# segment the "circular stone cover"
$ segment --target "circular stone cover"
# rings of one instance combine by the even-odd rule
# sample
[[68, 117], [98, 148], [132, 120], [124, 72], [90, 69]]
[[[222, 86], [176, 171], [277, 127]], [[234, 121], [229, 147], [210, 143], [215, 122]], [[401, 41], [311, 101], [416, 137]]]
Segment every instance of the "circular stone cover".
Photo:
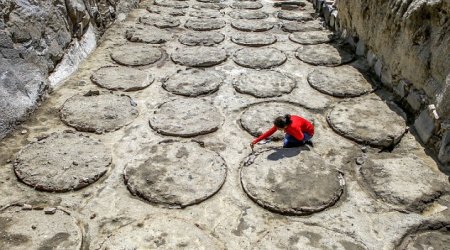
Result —
[[291, 11], [283, 10], [279, 12], [278, 12], [277, 16], [281, 19], [287, 20], [301, 22], [314, 20], [311, 14], [309, 13], [295, 11]]
[[227, 7], [227, 5], [220, 3], [199, 3], [192, 6], [193, 9], [210, 9], [219, 10], [223, 9]]
[[150, 126], [159, 133], [165, 135], [185, 137], [191, 137], [211, 133], [217, 130], [221, 125], [223, 121], [223, 118], [219, 110], [209, 103], [203, 100], [195, 99], [178, 99], [166, 102], [159, 106], [150, 119]]
[[231, 38], [232, 42], [233, 42], [240, 45], [249, 46], [256, 46], [254, 47], [270, 45], [276, 42], [277, 41], [277, 37], [271, 34], [261, 33], [244, 33], [240, 32], [242, 33], [235, 33]]
[[207, 3], [220, 3], [224, 0], [197, 0], [198, 2]]
[[403, 117], [407, 117], [404, 113], [396, 104], [389, 102], [389, 106], [384, 101], [374, 98], [366, 98], [344, 101], [338, 104], [331, 110], [327, 116], [328, 123], [337, 133], [345, 137], [361, 143], [366, 143], [374, 146], [385, 147], [389, 146], [398, 142], [406, 131], [406, 124]]
[[236, 51], [233, 56], [233, 61], [237, 64], [244, 67], [259, 69], [266, 69], [278, 66], [284, 63], [287, 59], [286, 55], [281, 51], [277, 49], [273, 48], [243, 48]]
[[259, 9], [263, 7], [263, 4], [259, 3], [261, 2], [251, 1], [244, 1], [240, 2], [232, 2], [234, 3], [230, 6], [233, 8], [238, 9]]
[[231, 21], [231, 26], [236, 29], [238, 30], [250, 32], [258, 32], [267, 31], [273, 28], [275, 24], [266, 21], [254, 20], [246, 20], [236, 19]]
[[179, 16], [183, 16], [187, 13], [182, 9], [178, 9], [167, 7], [161, 7], [156, 5], [152, 5], [147, 7], [147, 11], [148, 11], [151, 13], [159, 14], [164, 15]]
[[297, 43], [306, 45], [313, 44], [327, 43], [333, 40], [333, 33], [329, 31], [325, 30], [323, 31], [318, 31], [300, 32], [296, 32], [289, 35], [290, 40]]
[[0, 246], [4, 249], [12, 250], [33, 249], [81, 249], [82, 241], [82, 233], [74, 218], [59, 209], [53, 214], [45, 214], [43, 210], [24, 210], [19, 206], [11, 206], [4, 209], [0, 212]]
[[148, 16], [140, 17], [139, 19], [140, 23], [148, 25], [153, 25], [157, 27], [162, 29], [169, 28], [173, 28], [177, 27], [181, 24], [179, 20], [180, 19], [175, 18], [171, 16], [164, 16], [159, 15], [155, 16]]
[[170, 7], [178, 9], [189, 8], [189, 4], [188, 3], [183, 1], [167, 0], [154, 0], [154, 4], [157, 5], [166, 7]]
[[249, 71], [238, 76], [234, 84], [235, 89], [240, 93], [249, 94], [256, 97], [263, 98], [281, 96], [281, 95], [290, 93], [296, 85], [295, 81], [288, 77], [276, 71]]
[[193, 30], [200, 31], [204, 31], [215, 30], [223, 28], [226, 24], [224, 20], [220, 19], [197, 19], [191, 18], [186, 21], [185, 26], [187, 28]]
[[235, 10], [229, 13], [230, 17], [237, 19], [251, 19], [249, 20], [256, 19], [265, 19], [269, 17], [268, 13], [262, 12], [264, 11], [254, 10]]
[[334, 96], [339, 97], [356, 97], [370, 92], [374, 90], [374, 88], [363, 75], [359, 70], [354, 67], [347, 65], [335, 67], [324, 67], [318, 68], [311, 72], [308, 76], [308, 81], [311, 86], [315, 89], [323, 93]]
[[[279, 116], [283, 116], [286, 114], [292, 114], [301, 116], [310, 121], [314, 124], [315, 120], [313, 114], [307, 110], [301, 107], [286, 103], [280, 102], [261, 102], [253, 105], [247, 108], [243, 113], [240, 119], [241, 127], [253, 136], [257, 137], [272, 127], [274, 119]], [[273, 140], [280, 140], [284, 138], [284, 133], [277, 132], [272, 136]]]
[[220, 12], [216, 10], [212, 10], [205, 9], [201, 10], [195, 10], [189, 13], [189, 16], [193, 17], [202, 18], [218, 18], [223, 16], [224, 15]]
[[213, 31], [207, 31], [203, 32], [187, 32], [180, 36], [179, 41], [182, 44], [190, 46], [211, 46], [223, 42], [225, 38], [225, 35], [219, 32]]
[[129, 41], [133, 42], [137, 42], [153, 44], [159, 44], [164, 43], [172, 39], [172, 34], [164, 30], [153, 27], [143, 26], [145, 27], [139, 26], [126, 30], [126, 37]]
[[296, 53], [296, 57], [302, 61], [314, 65], [333, 66], [337, 66], [352, 61], [354, 57], [354, 54], [341, 47], [335, 45], [327, 44], [318, 44], [316, 45], [303, 45], [297, 49]]
[[[395, 249], [405, 250], [403, 249], [414, 250], [430, 250], [447, 249], [450, 244], [450, 230], [448, 229], [442, 228], [438, 230], [423, 231], [416, 233], [408, 235], [404, 237], [400, 245]], [[448, 224], [447, 227], [448, 228]]]
[[342, 174], [331, 166], [325, 163], [319, 155], [310, 151], [302, 151], [298, 148], [287, 148], [285, 149], [270, 149], [250, 156], [244, 165], [241, 170], [241, 180], [244, 190], [252, 200], [263, 207], [275, 212], [284, 214], [301, 215], [305, 215], [321, 211], [333, 205], [338, 201], [344, 190], [345, 182]]
[[223, 62], [227, 59], [227, 55], [225, 50], [221, 48], [213, 47], [209, 47], [195, 46], [197, 47], [180, 48], [175, 51], [171, 56], [172, 60], [176, 63], [186, 66], [197, 67], [206, 67], [213, 66], [219, 64]]
[[14, 170], [18, 178], [26, 184], [38, 190], [54, 192], [65, 192], [79, 189], [93, 183], [106, 173], [112, 160], [110, 151], [101, 141], [73, 132], [64, 132], [62, 133], [55, 133], [45, 138], [30, 144], [21, 150], [14, 164]]
[[281, 27], [283, 31], [290, 32], [300, 32], [315, 31], [319, 31], [324, 30], [324, 27], [318, 21], [300, 22], [293, 21], [291, 22], [284, 22]]
[[217, 250], [224, 249], [224, 246], [213, 237], [195, 225], [181, 220], [163, 216], [164, 217], [158, 216], [159, 217], [152, 218], [127, 225], [114, 232], [112, 236], [106, 238], [100, 249], [104, 250], [111, 249], [191, 249], [206, 249]]
[[156, 62], [162, 57], [162, 53], [161, 49], [150, 46], [146, 44], [134, 43], [126, 44], [118, 47], [114, 49], [111, 53], [111, 58], [116, 62], [123, 65], [130, 66], [139, 66], [151, 64]]
[[300, 225], [292, 226], [292, 225], [280, 227], [273, 230], [264, 236], [258, 243], [255, 249], [267, 250], [288, 249], [314, 249], [333, 250], [337, 249], [356, 250], [364, 250], [368, 249], [366, 246], [345, 234], [340, 233], [317, 226], [311, 226], [302, 224]]
[[139, 114], [138, 109], [132, 105], [132, 99], [128, 96], [124, 95], [104, 94], [90, 95], [89, 93], [85, 95], [76, 95], [66, 100], [60, 111], [61, 120], [66, 124], [80, 131], [100, 133], [114, 131], [132, 122]]
[[224, 76], [220, 72], [213, 70], [190, 69], [177, 73], [172, 76], [166, 81], [164, 81], [162, 85], [164, 89], [175, 94], [184, 96], [195, 97], [201, 95], [209, 94], [214, 92], [218, 90], [224, 79]]
[[194, 142], [183, 143], [179, 142], [163, 143], [153, 146], [150, 152], [146, 152], [146, 161], [138, 165], [130, 165], [126, 167], [124, 174], [125, 183], [132, 194], [139, 196], [152, 203], [160, 204], [172, 208], [183, 208], [187, 206], [200, 203], [213, 195], [220, 189], [224, 182], [226, 177], [226, 166], [224, 160], [216, 153], [201, 147], [198, 143]]
[[91, 78], [93, 82], [102, 87], [110, 90], [133, 91], [143, 89], [147, 87], [154, 81], [154, 77], [147, 73], [141, 70], [128, 67], [120, 66], [106, 66], [108, 67], [103, 67], [94, 72]]

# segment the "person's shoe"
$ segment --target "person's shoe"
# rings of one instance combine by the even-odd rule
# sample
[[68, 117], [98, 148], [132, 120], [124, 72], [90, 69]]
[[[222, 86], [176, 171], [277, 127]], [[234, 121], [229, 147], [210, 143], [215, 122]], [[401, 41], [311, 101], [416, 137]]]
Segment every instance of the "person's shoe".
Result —
[[309, 140], [305, 142], [305, 144], [310, 146], [313, 147], [314, 147], [314, 145], [312, 141]]

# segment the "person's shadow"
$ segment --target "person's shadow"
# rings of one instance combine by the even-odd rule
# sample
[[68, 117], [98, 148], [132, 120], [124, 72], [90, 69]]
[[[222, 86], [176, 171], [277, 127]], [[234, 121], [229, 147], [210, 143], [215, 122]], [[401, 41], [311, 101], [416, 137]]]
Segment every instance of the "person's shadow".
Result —
[[267, 158], [268, 160], [275, 161], [285, 158], [289, 158], [294, 157], [300, 154], [301, 151], [310, 151], [309, 147], [305, 146], [300, 146], [302, 147], [284, 148], [280, 148], [274, 149], [274, 152], [268, 155]]

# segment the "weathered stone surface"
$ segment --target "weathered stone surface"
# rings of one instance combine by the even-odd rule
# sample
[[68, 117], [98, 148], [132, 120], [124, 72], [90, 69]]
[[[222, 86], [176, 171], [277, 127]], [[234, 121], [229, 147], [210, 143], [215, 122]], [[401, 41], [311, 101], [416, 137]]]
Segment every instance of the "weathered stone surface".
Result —
[[141, 17], [139, 18], [139, 22], [146, 25], [153, 25], [159, 28], [163, 29], [170, 28], [174, 28], [180, 26], [181, 23], [179, 19], [175, 17], [169, 16], [162, 16], [158, 15], [156, 16], [147, 16]]
[[229, 13], [230, 17], [231, 17], [235, 19], [246, 19], [250, 20], [257, 19], [265, 19], [269, 17], [268, 13], [262, 11], [256, 10], [236, 10]]
[[331, 110], [327, 116], [328, 123], [337, 133], [345, 137], [356, 141], [360, 143], [366, 143], [374, 146], [387, 147], [398, 142], [402, 137], [406, 130], [406, 125], [405, 121], [406, 115], [398, 106], [391, 102], [387, 103], [374, 97], [366, 97], [364, 98], [345, 101], [338, 104]]
[[427, 143], [434, 132], [436, 128], [434, 119], [428, 108], [424, 108], [414, 123], [414, 128], [417, 133], [422, 141], [422, 142]]
[[149, 86], [154, 80], [153, 76], [143, 71], [136, 69], [128, 67], [120, 66], [114, 66], [110, 67], [103, 67], [94, 72], [91, 78], [93, 82], [102, 87], [110, 90], [131, 91], [141, 90]]
[[124, 45], [117, 47], [111, 52], [111, 58], [116, 62], [123, 65], [130, 66], [139, 66], [151, 64], [157, 62], [162, 57], [163, 53], [161, 49], [146, 44], [136, 43], [129, 43]]
[[263, 46], [271, 45], [277, 41], [277, 37], [271, 34], [261, 33], [253, 33], [247, 32], [249, 33], [236, 33], [231, 37], [231, 41], [237, 44], [247, 46], [252, 46], [256, 47]]
[[231, 6], [232, 8], [237, 9], [259, 9], [263, 7], [263, 4], [259, 2], [255, 1], [236, 1], [238, 2], [233, 2], [233, 4]]
[[178, 99], [170, 101], [164, 103], [158, 107], [150, 118], [150, 126], [159, 133], [166, 135], [185, 137], [191, 137], [211, 133], [217, 130], [222, 124], [223, 118], [218, 109], [213, 106], [209, 103], [200, 99]]
[[124, 175], [125, 182], [130, 192], [152, 203], [172, 208], [183, 208], [187, 206], [197, 204], [207, 199], [218, 191], [225, 181], [226, 175], [226, 165], [223, 159], [216, 153], [202, 147], [197, 142], [189, 142], [185, 143], [177, 142], [172, 142], [168, 143], [162, 143], [153, 146], [146, 154], [146, 160], [142, 163], [129, 165], [125, 168]]
[[222, 0], [196, 0], [197, 2], [206, 3], [220, 3], [224, 1]]
[[101, 141], [87, 137], [79, 133], [69, 132], [55, 133], [45, 138], [30, 144], [21, 150], [14, 164], [14, 170], [18, 178], [26, 184], [38, 190], [53, 192], [65, 192], [79, 189], [87, 186], [93, 183], [106, 173], [112, 160], [110, 151]]
[[134, 249], [176, 249], [182, 247], [188, 249], [208, 249], [215, 250], [224, 249], [223, 244], [194, 224], [177, 219], [164, 216], [164, 217], [160, 216], [133, 223], [121, 228], [110, 237], [106, 238], [100, 249], [104, 250], [111, 249], [125, 249], [129, 248]]
[[134, 27], [127, 30], [125, 35], [128, 40], [132, 42], [137, 42], [153, 44], [159, 44], [164, 43], [172, 39], [173, 35], [169, 32], [155, 27], [141, 26], [138, 26]]
[[195, 10], [190, 12], [189, 15], [189, 16], [193, 17], [202, 18], [218, 18], [223, 16], [223, 15], [220, 11], [216, 10], [207, 9], [203, 9], [201, 10]]
[[333, 205], [338, 201], [344, 190], [345, 182], [342, 174], [331, 166], [325, 163], [319, 155], [301, 148], [283, 148], [281, 149], [272, 149], [260, 152], [254, 156], [250, 156], [249, 160], [245, 162], [241, 170], [241, 180], [244, 190], [251, 199], [263, 207], [275, 212], [284, 214], [305, 215], [321, 211]]
[[0, 248], [13, 250], [26, 249], [81, 249], [82, 241], [82, 232], [78, 226], [77, 221], [67, 213], [57, 209], [54, 214], [49, 215], [45, 214], [43, 210], [24, 210], [19, 206], [10, 206], [0, 211]]
[[425, 230], [409, 234], [404, 237], [400, 245], [395, 249], [403, 250], [407, 250], [405, 249], [411, 250], [434, 249], [445, 249], [449, 247], [450, 241], [450, 233], [447, 225], [447, 228], [443, 227], [437, 230]]
[[189, 4], [188, 3], [184, 1], [168, 0], [155, 0], [154, 3], [156, 5], [162, 6], [165, 7], [170, 7], [174, 8], [179, 9], [189, 8]]
[[185, 33], [179, 37], [179, 42], [182, 44], [190, 46], [211, 46], [223, 42], [225, 38], [225, 35], [219, 32], [213, 31], [206, 31], [204, 32], [189, 32]]
[[162, 87], [166, 90], [178, 95], [193, 97], [212, 93], [218, 90], [224, 79], [224, 75], [219, 72], [214, 70], [189, 69], [184, 71], [177, 73], [169, 78], [163, 82]]
[[129, 96], [123, 95], [105, 94], [93, 95], [87, 94], [89, 95], [76, 95], [68, 99], [64, 104], [60, 111], [60, 117], [64, 123], [80, 131], [101, 133], [114, 131], [132, 122], [139, 114], [138, 109], [132, 105], [132, 100]]
[[236, 77], [233, 85], [236, 90], [241, 93], [248, 94], [256, 97], [263, 98], [279, 96], [290, 93], [296, 85], [296, 82], [290, 78], [276, 71], [248, 71], [243, 73]]
[[227, 55], [225, 50], [221, 48], [213, 47], [202, 47], [198, 46], [196, 47], [182, 48], [178, 48], [171, 56], [172, 60], [176, 63], [187, 66], [196, 67], [206, 67], [213, 66], [219, 64], [223, 62], [227, 59]]
[[213, 19], [207, 18], [203, 19], [191, 18], [193, 19], [188, 19], [185, 24], [185, 27], [192, 30], [201, 31], [205, 31], [221, 29], [221, 28], [225, 27], [226, 23], [224, 20], [220, 19]]
[[259, 32], [271, 30], [274, 26], [274, 24], [270, 22], [258, 20], [246, 20], [236, 19], [231, 21], [231, 26], [234, 28], [238, 30], [250, 32]]
[[163, 15], [178, 16], [184, 16], [186, 13], [185, 9], [174, 8], [168, 7], [163, 7], [155, 5], [151, 5], [153, 6], [149, 6], [145, 9], [151, 13], [159, 14]]
[[302, 22], [309, 21], [313, 20], [312, 14], [303, 12], [295, 11], [291, 11], [283, 10], [279, 12], [278, 11], [277, 17], [280, 19], [292, 21]]
[[281, 51], [277, 49], [273, 48], [244, 48], [236, 51], [233, 56], [233, 61], [237, 64], [244, 67], [259, 69], [267, 69], [278, 66], [284, 63], [287, 59], [286, 55]]
[[310, 85], [315, 89], [323, 93], [334, 96], [339, 97], [356, 97], [370, 92], [374, 90], [375, 88], [358, 69], [353, 66], [349, 65], [344, 65], [337, 67], [325, 67], [317, 68], [310, 73], [307, 78]]
[[444, 135], [441, 142], [441, 145], [438, 156], [440, 161], [445, 164], [446, 164], [450, 163], [450, 131], [447, 131]]
[[192, 8], [197, 9], [209, 9], [220, 10], [226, 8], [227, 6], [226, 4], [218, 3], [210, 3], [207, 2], [203, 3], [199, 3], [192, 6]]
[[318, 44], [316, 45], [303, 45], [297, 49], [296, 53], [296, 57], [301, 60], [307, 63], [314, 65], [333, 66], [337, 66], [352, 61], [355, 55], [344, 48], [335, 45], [325, 44]]
[[289, 35], [289, 39], [294, 42], [301, 44], [308, 45], [312, 44], [327, 43], [332, 41], [333, 39], [333, 33], [329, 31], [310, 31], [308, 32], [296, 32]]
[[321, 22], [314, 20], [316, 21], [300, 22], [293, 21], [289, 22], [284, 22], [281, 27], [282, 30], [288, 32], [301, 32], [316, 31], [320, 31], [326, 29], [319, 23]]

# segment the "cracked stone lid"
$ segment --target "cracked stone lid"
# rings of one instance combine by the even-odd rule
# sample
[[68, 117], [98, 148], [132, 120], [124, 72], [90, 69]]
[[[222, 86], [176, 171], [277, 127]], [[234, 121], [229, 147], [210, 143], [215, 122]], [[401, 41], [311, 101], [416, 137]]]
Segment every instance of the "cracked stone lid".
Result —
[[329, 31], [325, 30], [321, 31], [315, 31], [299, 32], [295, 32], [289, 35], [289, 39], [294, 42], [307, 45], [314, 44], [327, 43], [332, 41], [333, 39], [333, 33]]
[[180, 9], [189, 8], [189, 4], [188, 3], [184, 1], [168, 0], [154, 0], [154, 4], [160, 6], [167, 7], [171, 7], [176, 9]]
[[309, 21], [313, 20], [312, 14], [310, 13], [303, 12], [299, 11], [295, 11], [283, 10], [278, 12], [277, 17], [280, 19], [292, 21], [302, 22]]
[[203, 9], [201, 10], [195, 10], [190, 12], [189, 15], [189, 16], [193, 17], [202, 18], [218, 18], [223, 16], [223, 15], [220, 11], [216, 10], [207, 9]]
[[300, 215], [306, 215], [321, 211], [333, 205], [338, 201], [344, 190], [345, 182], [342, 174], [331, 166], [325, 163], [321, 156], [311, 151], [307, 150], [307, 146], [298, 148], [280, 148], [265, 150], [250, 156], [245, 162], [241, 170], [241, 182], [244, 190], [251, 199], [261, 206], [269, 210], [283, 214]]
[[229, 16], [235, 19], [250, 19], [248, 20], [257, 19], [265, 19], [269, 17], [269, 14], [265, 12], [258, 10], [235, 10], [231, 12], [230, 11]]
[[198, 3], [192, 6], [193, 9], [209, 9], [220, 10], [228, 7], [227, 5], [222, 3], [217, 3], [206, 2], [202, 3]]
[[398, 249], [419, 250], [430, 249], [447, 249], [450, 244], [450, 232], [449, 225], [444, 226], [441, 224], [434, 225], [430, 223], [430, 225], [421, 225], [426, 230], [418, 230], [403, 237], [400, 245], [395, 248]]
[[128, 96], [103, 93], [101, 94], [92, 94], [88, 93], [84, 95], [76, 95], [66, 100], [60, 111], [61, 120], [66, 124], [73, 127], [79, 131], [101, 133], [115, 131], [126, 125], [130, 124], [139, 114], [139, 112], [134, 101]]
[[232, 8], [237, 9], [259, 9], [263, 7], [263, 4], [259, 2], [255, 1], [239, 1], [237, 2], [233, 2], [233, 4], [231, 6]]
[[158, 108], [150, 118], [150, 126], [160, 134], [183, 137], [191, 137], [211, 133], [217, 130], [222, 124], [224, 119], [219, 110], [208, 102], [200, 99], [178, 99], [166, 102], [159, 106]]
[[111, 249], [197, 249], [206, 249], [217, 250], [224, 249], [224, 245], [198, 226], [194, 224], [178, 219], [165, 216], [160, 216], [132, 223], [122, 227], [104, 240], [100, 249], [104, 250]]
[[327, 116], [327, 120], [332, 129], [339, 134], [345, 137], [360, 143], [381, 147], [387, 147], [400, 141], [406, 130], [406, 124], [405, 120], [406, 114], [395, 104], [391, 102], [387, 103], [375, 97], [365, 97], [341, 102], [334, 106]]
[[143, 26], [136, 26], [132, 28], [131, 28], [126, 31], [126, 35], [125, 35], [128, 40], [132, 42], [137, 42], [153, 44], [159, 44], [164, 43], [172, 39], [173, 35], [169, 32], [155, 27]]
[[43, 139], [29, 144], [19, 152], [14, 164], [14, 170], [18, 178], [26, 184], [38, 190], [53, 192], [63, 192], [75, 190], [88, 186], [96, 181], [107, 172], [112, 159], [110, 151], [101, 141], [97, 140], [76, 132], [63, 132], [61, 133], [54, 133]]
[[108, 67], [103, 67], [94, 72], [91, 78], [93, 82], [101, 87], [111, 90], [134, 91], [143, 89], [147, 87], [154, 81], [154, 77], [144, 71], [137, 69], [128, 67], [120, 66], [106, 66]]
[[356, 97], [373, 91], [375, 88], [357, 68], [353, 66], [347, 65], [335, 67], [323, 67], [317, 68], [308, 75], [307, 79], [310, 85], [315, 89], [321, 92], [332, 96], [341, 97]]
[[365, 160], [360, 170], [362, 185], [368, 187], [367, 190], [373, 195], [379, 199], [390, 204], [403, 211], [411, 211], [420, 213], [438, 197], [445, 193], [449, 193], [448, 178], [437, 169], [433, 169], [420, 158], [415, 155], [396, 156], [388, 153], [384, 153], [377, 155], [370, 155], [370, 158]]
[[224, 20], [220, 19], [204, 18], [192, 18], [187, 20], [184, 26], [189, 29], [197, 31], [205, 31], [221, 29], [221, 28], [225, 27], [226, 23]]
[[186, 13], [184, 9], [179, 9], [168, 7], [163, 7], [155, 5], [151, 5], [146, 8], [150, 13], [161, 14], [161, 15], [180, 16], [184, 16]]
[[303, 45], [296, 50], [296, 57], [302, 61], [313, 65], [332, 66], [336, 66], [350, 62], [354, 59], [354, 54], [342, 47], [336, 45], [328, 44], [318, 44], [314, 45]]
[[286, 249], [316, 249], [333, 250], [337, 249], [356, 250], [364, 250], [368, 249], [365, 245], [344, 233], [341, 233], [318, 226], [313, 226], [302, 224], [291, 226], [293, 225], [278, 227], [265, 235], [258, 243], [255, 249], [267, 250]]
[[256, 47], [270, 45], [276, 42], [278, 38], [274, 35], [265, 33], [263, 33], [241, 32], [239, 33], [234, 33], [231, 38], [232, 42], [233, 42], [240, 45], [247, 46], [254, 46]]
[[165, 81], [163, 81], [162, 87], [166, 90], [175, 94], [184, 96], [195, 97], [201, 95], [210, 94], [218, 90], [224, 79], [224, 75], [220, 72], [213, 70], [193, 69], [189, 69], [184, 71], [179, 72], [170, 77]]
[[216, 47], [207, 47], [198, 46], [194, 47], [182, 48], [177, 48], [175, 52], [172, 53], [171, 58], [175, 63], [180, 64], [185, 66], [198, 67], [208, 67], [216, 65], [226, 61], [227, 57], [226, 51], [224, 49]]
[[179, 42], [182, 44], [190, 46], [211, 46], [223, 42], [225, 38], [225, 35], [219, 32], [215, 31], [195, 32], [187, 32], [183, 34], [179, 37]]
[[231, 26], [236, 29], [238, 30], [250, 32], [258, 32], [267, 31], [273, 28], [274, 24], [270, 22], [258, 20], [249, 20], [235, 19], [231, 21]]
[[269, 48], [265, 47], [266, 48], [243, 48], [236, 51], [233, 56], [233, 61], [240, 66], [257, 69], [267, 69], [278, 66], [282, 65], [287, 59], [286, 55], [281, 51], [277, 49], [273, 48]]
[[296, 82], [290, 78], [276, 71], [248, 71], [243, 73], [236, 78], [233, 85], [238, 92], [251, 95], [256, 97], [263, 98], [279, 96], [290, 93], [294, 88], [296, 86]]
[[314, 21], [302, 22], [291, 21], [289, 22], [284, 22], [281, 27], [282, 30], [288, 32], [299, 32], [316, 31], [320, 31], [325, 29], [321, 24], [319, 21], [315, 20]]
[[152, 15], [147, 15], [149, 16], [144, 16], [139, 18], [140, 23], [147, 25], [153, 25], [159, 28], [164, 29], [169, 28], [173, 28], [177, 27], [181, 24], [178, 18], [172, 16]]
[[33, 209], [27, 210], [20, 206], [10, 206], [0, 211], [0, 245], [2, 249], [14, 250], [31, 249], [81, 249], [82, 241], [82, 232], [78, 226], [77, 221], [67, 213], [57, 209], [51, 214], [47, 214], [42, 210]]
[[[292, 114], [300, 116], [310, 121], [314, 124], [315, 120], [313, 114], [305, 108], [291, 104], [282, 102], [262, 102], [249, 106], [242, 114], [240, 120], [241, 125], [243, 128], [245, 130], [253, 136], [257, 137], [269, 129], [273, 126], [273, 122], [277, 116], [283, 116], [287, 114]], [[284, 138], [284, 134], [278, 131], [272, 136], [274, 140], [280, 140]]]
[[190, 205], [197, 204], [207, 199], [216, 193], [220, 189], [224, 182], [226, 177], [226, 166], [224, 161], [218, 154], [203, 147], [199, 143], [193, 142], [165, 142], [151, 147], [145, 154], [145, 161], [139, 163], [129, 164], [124, 171], [124, 178], [127, 186], [131, 193], [153, 203], [172, 208], [183, 208]]
[[163, 53], [160, 48], [153, 47], [150, 45], [138, 43], [130, 43], [114, 48], [111, 54], [111, 58], [116, 62], [122, 65], [129, 66], [139, 66], [148, 65], [157, 62], [162, 57]]

